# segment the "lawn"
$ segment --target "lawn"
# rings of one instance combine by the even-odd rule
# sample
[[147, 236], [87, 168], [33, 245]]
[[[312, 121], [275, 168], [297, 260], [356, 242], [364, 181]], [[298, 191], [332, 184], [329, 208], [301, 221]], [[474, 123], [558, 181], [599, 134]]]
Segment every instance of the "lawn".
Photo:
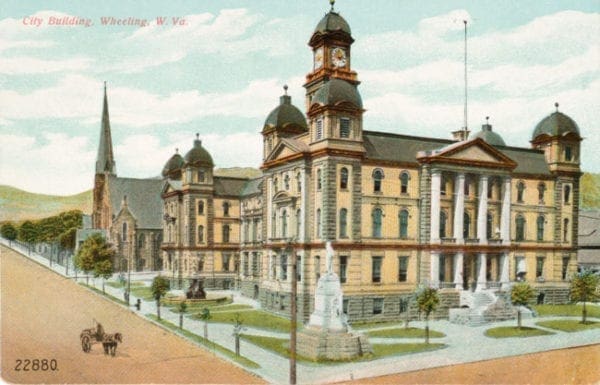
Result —
[[[128, 282], [113, 281], [109, 281], [111, 282], [106, 282], [106, 285], [115, 288], [121, 288], [126, 287], [127, 283]], [[132, 287], [141, 287], [146, 285], [143, 282], [135, 281], [134, 281], [130, 283], [131, 288]]]
[[[446, 346], [445, 344], [437, 344], [412, 343], [410, 344], [373, 344], [374, 355], [367, 355], [348, 361], [352, 362], [370, 360], [390, 356], [415, 353], [440, 349]], [[289, 358], [289, 340], [287, 339], [259, 336], [242, 334], [242, 338], [264, 349], [272, 351], [284, 357]], [[297, 360], [301, 362], [315, 362], [309, 358], [298, 355]], [[334, 363], [338, 361], [325, 360], [319, 363]], [[347, 361], [339, 361], [340, 362], [349, 362]]]
[[187, 338], [204, 346], [210, 350], [217, 351], [243, 366], [250, 368], [260, 368], [260, 365], [253, 361], [242, 356], [236, 356], [234, 352], [226, 348], [189, 331], [180, 329], [177, 325], [163, 319], [159, 320], [154, 314], [146, 314], [147, 317], [161, 324], [170, 330], [180, 333]]
[[[569, 304], [564, 305], [534, 305], [533, 308], [538, 314], [540, 316], [577, 316], [581, 317], [582, 313], [583, 305]], [[586, 306], [588, 317], [600, 318], [600, 306], [588, 305]]]
[[[290, 322], [288, 319], [281, 317], [259, 310], [251, 310], [249, 311], [244, 311], [239, 313], [244, 326], [254, 327], [274, 331], [285, 332], [289, 332], [290, 328]], [[211, 318], [210, 322], [234, 324], [235, 312], [211, 312]], [[191, 318], [200, 319], [200, 314], [194, 314]]]
[[350, 324], [353, 329], [358, 330], [363, 330], [367, 329], [384, 327], [397, 326], [402, 326], [404, 325], [404, 321], [396, 321], [374, 322], [366, 322], [362, 321], [364, 322], [358, 322], [352, 323]]
[[[425, 338], [425, 329], [409, 327], [408, 329], [403, 328], [383, 329], [369, 331], [365, 333], [370, 337], [387, 338]], [[436, 338], [445, 337], [445, 334], [434, 330], [430, 330], [430, 338]]]
[[555, 334], [541, 329], [529, 327], [525, 327], [519, 328], [515, 326], [506, 326], [504, 327], [499, 327], [491, 328], [485, 331], [485, 335], [488, 337], [497, 338], [525, 337], [529, 337]]
[[154, 299], [152, 292], [150, 287], [142, 286], [138, 287], [131, 287], [131, 293], [132, 295], [140, 298], [146, 301], [153, 301]]
[[[228, 297], [225, 298], [212, 300], [203, 300], [200, 302], [196, 301], [186, 300], [187, 307], [187, 311], [191, 313], [198, 312], [205, 308], [209, 308], [212, 313], [213, 309], [214, 309], [223, 307], [231, 303], [232, 299]], [[176, 310], [181, 302], [181, 299], [177, 298], [169, 298], [161, 300], [161, 304], [173, 310]]]
[[550, 320], [548, 321], [540, 321], [536, 323], [536, 325], [548, 328], [562, 331], [567, 332], [575, 332], [592, 329], [600, 328], [600, 322], [590, 321], [589, 320], [583, 325], [580, 320]]

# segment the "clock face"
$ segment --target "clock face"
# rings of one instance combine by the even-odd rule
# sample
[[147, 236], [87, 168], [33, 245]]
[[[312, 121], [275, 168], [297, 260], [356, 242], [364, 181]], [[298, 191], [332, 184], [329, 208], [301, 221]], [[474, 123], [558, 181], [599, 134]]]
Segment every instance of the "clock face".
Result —
[[335, 47], [331, 52], [331, 56], [332, 64], [336, 67], [342, 67], [346, 66], [347, 62], [347, 60], [346, 53], [344, 49], [339, 47]]
[[323, 60], [324, 56], [323, 55], [323, 47], [320, 47], [315, 51], [314, 56], [314, 69], [318, 69], [322, 67], [323, 65]]

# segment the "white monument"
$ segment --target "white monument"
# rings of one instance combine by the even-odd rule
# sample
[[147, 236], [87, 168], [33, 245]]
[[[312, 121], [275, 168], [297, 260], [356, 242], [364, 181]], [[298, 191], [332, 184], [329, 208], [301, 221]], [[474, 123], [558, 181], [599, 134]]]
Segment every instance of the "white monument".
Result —
[[343, 311], [343, 294], [339, 277], [333, 270], [333, 263], [334, 251], [329, 240], [326, 244], [326, 273], [319, 278], [315, 292], [314, 310], [305, 328], [298, 333], [298, 353], [303, 356], [317, 360], [321, 359], [336, 360], [347, 360], [368, 353], [372, 353], [372, 349], [365, 335], [355, 333], [351, 331], [347, 322], [347, 318]]

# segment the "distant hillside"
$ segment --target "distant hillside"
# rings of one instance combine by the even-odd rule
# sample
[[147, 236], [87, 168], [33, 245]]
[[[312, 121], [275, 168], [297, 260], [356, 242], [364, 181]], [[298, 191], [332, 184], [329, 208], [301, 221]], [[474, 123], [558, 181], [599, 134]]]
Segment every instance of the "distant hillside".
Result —
[[213, 170], [215, 176], [233, 177], [244, 178], [248, 178], [253, 179], [261, 176], [262, 172], [258, 169], [253, 168], [249, 167], [241, 168], [243, 167], [234, 167], [230, 168], [222, 168]]
[[91, 214], [92, 208], [92, 189], [76, 195], [68, 196], [59, 196], [39, 194], [27, 192], [10, 186], [0, 185], [0, 222], [7, 221], [13, 221], [17, 222], [27, 219], [38, 219], [54, 215], [69, 210], [80, 210], [85, 214]]
[[584, 173], [580, 180], [581, 186], [580, 185], [581, 193], [581, 208], [600, 208], [600, 174], [596, 173]]

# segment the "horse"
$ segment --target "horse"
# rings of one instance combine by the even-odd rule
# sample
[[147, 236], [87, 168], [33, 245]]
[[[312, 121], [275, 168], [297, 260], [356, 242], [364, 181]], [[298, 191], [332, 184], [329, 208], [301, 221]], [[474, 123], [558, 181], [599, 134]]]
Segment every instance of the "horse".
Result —
[[116, 352], [117, 345], [118, 343], [122, 343], [122, 334], [117, 332], [118, 333], [110, 334], [104, 334], [102, 342], [105, 354], [107, 355], [110, 353], [111, 356], [115, 356]]

